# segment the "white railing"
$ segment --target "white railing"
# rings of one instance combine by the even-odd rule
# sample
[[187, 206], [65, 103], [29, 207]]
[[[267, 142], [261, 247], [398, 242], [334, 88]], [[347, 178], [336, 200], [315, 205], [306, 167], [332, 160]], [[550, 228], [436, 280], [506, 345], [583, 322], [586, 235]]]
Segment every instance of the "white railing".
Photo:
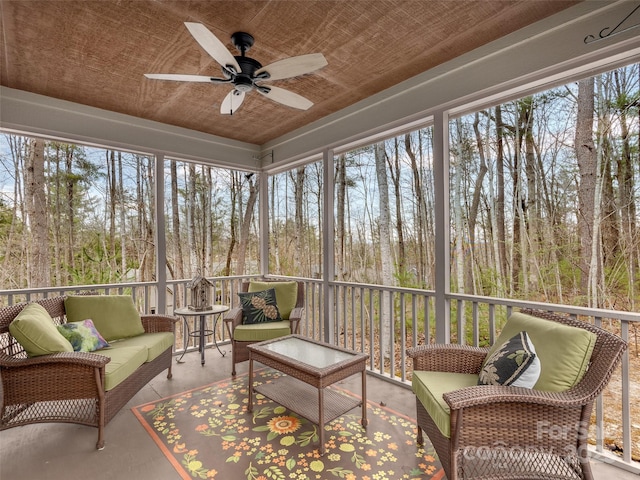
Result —
[[[305, 282], [305, 319], [300, 328], [301, 334], [317, 339], [325, 340], [369, 355], [368, 372], [404, 388], [410, 388], [412, 365], [406, 355], [406, 349], [418, 345], [432, 342], [435, 335], [435, 291], [342, 282], [327, 282], [316, 279], [286, 277]], [[640, 464], [632, 460], [632, 440], [639, 441], [640, 428], [632, 423], [630, 407], [631, 393], [639, 388], [630, 378], [630, 355], [638, 356], [635, 334], [640, 325], [640, 314], [636, 313], [458, 294], [449, 294], [450, 342], [482, 346], [491, 345], [513, 309], [534, 308], [569, 315], [614, 331], [631, 344], [623, 357], [619, 375], [608, 385], [606, 406], [601, 396], [596, 402], [593, 428], [591, 434], [593, 445], [592, 454], [602, 460], [635, 473], [640, 473]], [[64, 287], [24, 290], [0, 290], [0, 306], [64, 294], [74, 294], [90, 291], [106, 294], [131, 294], [142, 312], [156, 312], [157, 283], [119, 284]], [[236, 306], [241, 282], [252, 277], [209, 277], [215, 286], [215, 303]], [[167, 303], [165, 311], [170, 314], [174, 309], [187, 304], [186, 280], [167, 281]], [[174, 354], [178, 355], [197, 348], [194, 339], [185, 338], [184, 321], [177, 326]], [[228, 335], [220, 321], [216, 323], [216, 338], [219, 344], [229, 343]], [[606, 444], [607, 436], [619, 439], [618, 455], [613, 455]], [[388, 326], [387, 330], [379, 328], [385, 320]], [[209, 338], [207, 346], [213, 346], [213, 340]], [[332, 302], [326, 302], [327, 291]], [[613, 408], [615, 413], [607, 413]], [[610, 421], [619, 418], [620, 422]]]

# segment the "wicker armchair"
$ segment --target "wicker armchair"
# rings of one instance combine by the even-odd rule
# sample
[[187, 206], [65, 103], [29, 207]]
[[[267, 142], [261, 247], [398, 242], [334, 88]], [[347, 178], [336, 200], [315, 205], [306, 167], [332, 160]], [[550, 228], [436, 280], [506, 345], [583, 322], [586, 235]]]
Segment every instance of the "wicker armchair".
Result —
[[[604, 389], [627, 347], [627, 343], [617, 336], [593, 325], [566, 317], [540, 311], [526, 309], [522, 313], [580, 328], [595, 333], [596, 339], [586, 373], [573, 387], [559, 393], [511, 386], [469, 386], [446, 392], [442, 396], [450, 411], [450, 436], [446, 437], [416, 396], [418, 433], [417, 442], [422, 445], [424, 430], [433, 444], [449, 480], [464, 478], [503, 479], [543, 478], [566, 479], [593, 479], [587, 451], [587, 438], [593, 402]], [[444, 372], [466, 374], [478, 374], [489, 349], [456, 345], [426, 345], [410, 349], [406, 352], [413, 360], [414, 371]]]
[[[245, 341], [237, 339], [236, 331], [236, 327], [242, 325], [243, 315], [243, 311], [241, 307], [236, 307], [229, 310], [225, 316], [224, 319], [232, 346], [232, 376], [236, 376], [236, 364], [245, 361], [249, 360], [249, 351], [247, 346], [258, 342], [272, 339], [288, 334], [298, 334], [300, 323], [304, 315], [304, 282], [297, 282], [297, 299], [294, 307], [288, 316], [284, 321], [257, 327], [252, 333], [252, 341]], [[248, 292], [250, 283], [244, 281], [241, 286], [241, 292]], [[276, 285], [279, 281], [269, 281], [269, 283]], [[243, 329], [250, 328], [252, 326], [243, 326]], [[269, 327], [273, 324], [273, 328]]]

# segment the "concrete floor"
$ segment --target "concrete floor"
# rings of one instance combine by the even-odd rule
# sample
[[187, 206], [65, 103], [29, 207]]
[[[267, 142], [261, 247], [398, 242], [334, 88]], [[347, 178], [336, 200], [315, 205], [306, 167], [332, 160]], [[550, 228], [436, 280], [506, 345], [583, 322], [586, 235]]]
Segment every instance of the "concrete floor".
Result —
[[[126, 407], [110, 422], [105, 431], [106, 447], [101, 451], [96, 451], [97, 429], [71, 424], [46, 424], [23, 426], [0, 432], [0, 480], [74, 480], [78, 479], [107, 480], [133, 479], [138, 480], [159, 480], [180, 478], [174, 469], [131, 412], [131, 407], [230, 377], [231, 366], [229, 345], [221, 348], [228, 353], [223, 357], [215, 350], [206, 350], [206, 365], [201, 367], [199, 353], [189, 353], [184, 356], [184, 363], [173, 365], [173, 380], [167, 380], [164, 373], [154, 379], [132, 399]], [[410, 390], [391, 386], [387, 383], [370, 375], [367, 381], [368, 400], [377, 403], [382, 402], [392, 409], [415, 418], [414, 396]], [[592, 466], [596, 480], [638, 480], [640, 476], [592, 459]], [[340, 385], [347, 388], [351, 386], [354, 392], [360, 393], [359, 376], [355, 376]], [[238, 366], [238, 375], [247, 373], [248, 361]]]

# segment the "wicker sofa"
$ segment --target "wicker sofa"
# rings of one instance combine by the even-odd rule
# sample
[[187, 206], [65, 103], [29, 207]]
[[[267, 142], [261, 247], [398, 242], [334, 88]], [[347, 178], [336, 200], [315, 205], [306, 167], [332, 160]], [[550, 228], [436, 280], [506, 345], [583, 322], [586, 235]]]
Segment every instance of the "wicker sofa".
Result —
[[[137, 315], [145, 332], [122, 340], [109, 341], [110, 347], [94, 352], [68, 351], [30, 357], [8, 328], [12, 322], [30, 303], [22, 303], [0, 309], [0, 430], [35, 423], [62, 422], [82, 424], [99, 428], [96, 449], [104, 448], [104, 428], [125, 404], [146, 384], [167, 368], [167, 378], [171, 379], [172, 351], [176, 317], [161, 315]], [[61, 325], [69, 321], [64, 301], [72, 297], [59, 296], [34, 302], [44, 307], [55, 325]], [[84, 302], [98, 299], [97, 308], [109, 312], [108, 304], [100, 303], [108, 300], [113, 296], [83, 296]], [[110, 332], [112, 337], [118, 333]]]

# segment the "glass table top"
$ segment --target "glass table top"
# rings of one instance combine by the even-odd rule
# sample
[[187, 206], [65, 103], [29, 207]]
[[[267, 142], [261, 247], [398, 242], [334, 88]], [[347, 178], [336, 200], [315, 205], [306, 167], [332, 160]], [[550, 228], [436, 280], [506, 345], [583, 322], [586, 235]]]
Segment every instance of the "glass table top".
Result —
[[352, 359], [356, 354], [342, 351], [334, 349], [329, 346], [320, 345], [315, 343], [309, 342], [299, 338], [291, 337], [262, 346], [261, 348], [306, 364], [319, 369], [327, 367], [346, 360]]

